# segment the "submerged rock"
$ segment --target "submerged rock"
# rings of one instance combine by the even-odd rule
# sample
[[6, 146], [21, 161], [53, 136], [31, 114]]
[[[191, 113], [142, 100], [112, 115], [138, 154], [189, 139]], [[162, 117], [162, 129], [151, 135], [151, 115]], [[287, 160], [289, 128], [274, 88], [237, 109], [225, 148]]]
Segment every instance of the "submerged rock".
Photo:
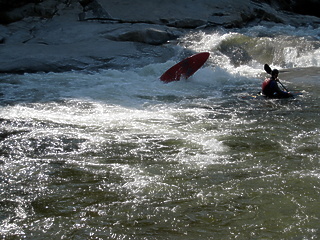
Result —
[[154, 45], [160, 45], [165, 43], [170, 40], [177, 38], [177, 36], [170, 32], [154, 28], [146, 28], [142, 29], [139, 29], [133, 30], [126, 32], [122, 32], [118, 35], [109, 36], [108, 38], [112, 40], [119, 41], [124, 41], [139, 42]]

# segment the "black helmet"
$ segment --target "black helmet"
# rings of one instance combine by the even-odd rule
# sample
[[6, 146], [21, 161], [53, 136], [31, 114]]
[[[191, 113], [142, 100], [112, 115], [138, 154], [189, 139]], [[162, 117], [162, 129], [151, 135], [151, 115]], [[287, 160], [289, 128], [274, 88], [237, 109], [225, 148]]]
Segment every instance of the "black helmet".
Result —
[[271, 74], [273, 77], [276, 73], [278, 76], [279, 72], [277, 69], [273, 69]]

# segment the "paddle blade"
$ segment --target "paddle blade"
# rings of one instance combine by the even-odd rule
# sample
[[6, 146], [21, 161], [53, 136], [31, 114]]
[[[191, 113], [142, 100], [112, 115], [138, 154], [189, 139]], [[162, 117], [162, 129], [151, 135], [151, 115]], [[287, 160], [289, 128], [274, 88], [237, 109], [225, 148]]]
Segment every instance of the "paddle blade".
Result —
[[264, 70], [269, 74], [273, 73], [272, 72], [272, 70], [268, 64], [265, 64], [264, 66]]

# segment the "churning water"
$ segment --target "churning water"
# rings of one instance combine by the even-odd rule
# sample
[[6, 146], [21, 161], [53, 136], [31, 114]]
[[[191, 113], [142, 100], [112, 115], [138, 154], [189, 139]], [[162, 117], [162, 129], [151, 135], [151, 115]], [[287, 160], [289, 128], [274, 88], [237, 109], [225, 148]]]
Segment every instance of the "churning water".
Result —
[[[5, 239], [237, 239], [315, 239], [320, 236], [319, 219], [320, 184], [319, 153], [320, 36], [319, 29], [303, 28], [298, 29], [287, 26], [267, 27], [259, 26], [231, 32], [225, 30], [193, 33], [181, 39], [177, 48], [177, 58], [162, 64], [151, 64], [143, 68], [121, 70], [109, 69], [91, 73], [83, 72], [46, 73], [0, 76], [0, 236]], [[302, 91], [303, 95], [294, 99], [280, 100], [250, 99], [243, 96], [257, 93], [266, 74], [262, 72], [264, 62], [281, 69], [280, 77], [289, 89]], [[159, 81], [159, 76], [168, 68], [186, 55], [185, 50], [196, 52], [208, 51], [212, 54], [207, 64], [190, 79], [166, 84]]]

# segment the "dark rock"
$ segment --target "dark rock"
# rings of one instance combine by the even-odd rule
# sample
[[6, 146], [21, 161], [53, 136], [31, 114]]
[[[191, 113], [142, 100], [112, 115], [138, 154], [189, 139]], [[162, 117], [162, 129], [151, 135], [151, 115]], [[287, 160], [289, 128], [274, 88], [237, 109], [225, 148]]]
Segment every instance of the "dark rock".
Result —
[[283, 19], [281, 18], [277, 12], [269, 9], [270, 10], [266, 10], [265, 8], [258, 8], [254, 10], [255, 18], [260, 20], [261, 21], [265, 21], [279, 23], [284, 23]]
[[95, 0], [88, 0], [84, 1], [80, 1], [81, 5], [83, 6], [84, 10], [83, 12], [79, 14], [79, 21], [92, 20], [111, 19], [113, 19], [112, 18], [108, 12]]
[[296, 0], [292, 7], [294, 12], [305, 15], [310, 15], [318, 17], [320, 17], [320, 10], [319, 12], [320, 6], [320, 1], [318, 0]]
[[319, 12], [320, 6], [320, 1], [318, 0], [253, 0], [254, 2], [261, 3], [266, 3], [270, 5], [272, 7], [278, 10], [282, 10], [300, 14], [305, 15], [309, 15], [313, 16], [320, 17], [320, 10]]
[[169, 26], [170, 26], [178, 28], [192, 28], [190, 29], [196, 28], [201, 26], [206, 25], [207, 21], [200, 19], [193, 19], [188, 18], [184, 19], [181, 19], [172, 21], [166, 24]]
[[7, 36], [8, 36], [7, 28], [4, 27], [0, 25], [0, 44], [4, 44]]
[[30, 3], [18, 8], [15, 8], [9, 11], [4, 12], [0, 12], [0, 24], [7, 24], [18, 21], [22, 19], [27, 16], [33, 16], [34, 14], [34, 4]]
[[218, 26], [233, 27], [241, 27], [241, 26], [243, 23], [242, 15], [238, 12], [234, 13], [215, 13], [208, 19], [208, 23], [214, 26]]
[[58, 7], [59, 3], [56, 1], [44, 1], [38, 4], [35, 4], [34, 7], [33, 12], [34, 10], [34, 16], [37, 16], [43, 18], [52, 18], [58, 11]]
[[119, 41], [124, 41], [139, 42], [154, 45], [160, 45], [165, 43], [170, 40], [177, 38], [177, 36], [173, 34], [166, 31], [153, 28], [145, 28], [147, 29], [135, 30], [119, 34], [118, 36], [109, 36], [109, 39]]
[[41, 0], [14, 0], [16, 1], [10, 0], [0, 0], [0, 3], [2, 10], [8, 11], [9, 10], [23, 6], [29, 3], [34, 3], [41, 2]]
[[[22, 8], [22, 12], [23, 10], [25, 5], [32, 3], [35, 3], [40, 1], [38, 0], [15, 0], [17, 1], [9, 0], [0, 0], [0, 7], [1, 5], [0, 12], [0, 24], [8, 24], [15, 21], [21, 20], [23, 17], [22, 13], [17, 13], [21, 10], [15, 10], [18, 9]], [[32, 4], [29, 6], [34, 5]]]

